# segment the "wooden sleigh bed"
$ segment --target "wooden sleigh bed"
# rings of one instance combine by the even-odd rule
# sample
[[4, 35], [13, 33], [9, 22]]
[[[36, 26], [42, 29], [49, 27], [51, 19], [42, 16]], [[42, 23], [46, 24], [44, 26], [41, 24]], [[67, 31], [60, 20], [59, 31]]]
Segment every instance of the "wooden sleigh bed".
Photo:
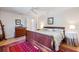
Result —
[[[65, 38], [65, 27], [43, 27], [47, 29], [42, 30], [34, 31], [27, 30], [27, 37], [29, 41], [33, 41], [32, 40], [36, 41], [41, 44], [53, 50], [53, 51], [57, 51], [57, 52], [61, 50], [55, 50], [56, 46], [55, 45], [56, 42], [53, 40], [55, 40], [53, 34], [54, 36], [53, 32], [48, 30], [49, 29], [58, 29], [55, 31], [62, 30], [63, 30], [63, 36], [64, 36], [61, 41]], [[57, 32], [56, 31], [56, 33], [57, 33]], [[57, 35], [56, 34], [56, 36], [57, 36]], [[61, 43], [61, 42], [60, 41], [60, 43]]]

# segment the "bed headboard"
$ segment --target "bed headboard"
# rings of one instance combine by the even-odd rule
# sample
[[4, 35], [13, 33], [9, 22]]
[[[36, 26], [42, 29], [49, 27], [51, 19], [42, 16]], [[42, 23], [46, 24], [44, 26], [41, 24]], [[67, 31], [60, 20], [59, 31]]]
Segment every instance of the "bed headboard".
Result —
[[65, 36], [65, 27], [60, 27], [52, 26], [54, 27], [46, 26], [43, 28], [54, 29], [62, 29], [64, 34], [64, 38]]

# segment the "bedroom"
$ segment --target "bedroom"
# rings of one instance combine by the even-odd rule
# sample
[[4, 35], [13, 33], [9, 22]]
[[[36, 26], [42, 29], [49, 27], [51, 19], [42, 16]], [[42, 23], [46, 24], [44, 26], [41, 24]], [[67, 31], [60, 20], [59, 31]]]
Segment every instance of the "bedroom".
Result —
[[[39, 52], [43, 51], [46, 52], [75, 52], [77, 51], [78, 53], [78, 35], [79, 29], [78, 25], [79, 26], [78, 22], [79, 22], [78, 18], [79, 12], [79, 8], [77, 7], [0, 7], [0, 20], [1, 20], [3, 25], [4, 25], [5, 36], [6, 40], [1, 41], [0, 44], [0, 50], [4, 50], [3, 53], [6, 50], [11, 49], [11, 51], [16, 52], [36, 52], [34, 51]], [[17, 44], [18, 46], [22, 45], [22, 46], [26, 44], [24, 41], [25, 41], [25, 37], [26, 39], [26, 40], [30, 42], [33, 45], [30, 45], [27, 41], [27, 47], [23, 49], [25, 49], [26, 50], [21, 49], [20, 51], [19, 46], [17, 49]], [[64, 38], [65, 42], [65, 43], [61, 44]], [[19, 35], [24, 37], [14, 38], [16, 37], [20, 36]], [[23, 44], [18, 43], [20, 42], [23, 42]], [[60, 32], [62, 32], [61, 36], [60, 33]], [[21, 29], [21, 31], [18, 30]], [[30, 46], [30, 47], [28, 46], [29, 44]], [[61, 38], [64, 37], [63, 39]], [[26, 48], [29, 47], [28, 49]], [[13, 49], [16, 48], [15, 50]], [[2, 33], [1, 31], [0, 33]], [[1, 46], [2, 45], [4, 46]], [[31, 50], [28, 50], [29, 49]]]

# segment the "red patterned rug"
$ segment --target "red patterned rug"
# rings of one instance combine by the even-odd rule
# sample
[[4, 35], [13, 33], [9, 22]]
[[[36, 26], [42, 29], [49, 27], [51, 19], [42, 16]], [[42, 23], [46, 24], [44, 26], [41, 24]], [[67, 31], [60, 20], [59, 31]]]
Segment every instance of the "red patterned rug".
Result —
[[[29, 42], [21, 42], [23, 43], [19, 43], [15, 45], [9, 47], [9, 52], [42, 52], [39, 48], [33, 45]], [[52, 50], [52, 52], [65, 52], [60, 49], [61, 50], [57, 51]]]
[[9, 51], [12, 52], [41, 52], [40, 49], [36, 48], [38, 47], [33, 46], [28, 42], [24, 42], [10, 47], [9, 46]]

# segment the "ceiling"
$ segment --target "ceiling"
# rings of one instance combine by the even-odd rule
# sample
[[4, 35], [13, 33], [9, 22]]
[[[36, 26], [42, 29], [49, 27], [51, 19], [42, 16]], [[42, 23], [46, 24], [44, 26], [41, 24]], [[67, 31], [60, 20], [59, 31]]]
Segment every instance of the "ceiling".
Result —
[[70, 9], [69, 7], [0, 7], [0, 10], [5, 11], [16, 13], [22, 14], [26, 14], [25, 15], [29, 13], [30, 12], [32, 12], [38, 14], [42, 13], [43, 14], [51, 12], [54, 14], [56, 14], [65, 10]]
[[27, 8], [23, 7], [0, 7], [0, 10], [3, 11], [13, 12], [13, 13], [26, 14], [29, 10], [33, 9], [28, 7]]

